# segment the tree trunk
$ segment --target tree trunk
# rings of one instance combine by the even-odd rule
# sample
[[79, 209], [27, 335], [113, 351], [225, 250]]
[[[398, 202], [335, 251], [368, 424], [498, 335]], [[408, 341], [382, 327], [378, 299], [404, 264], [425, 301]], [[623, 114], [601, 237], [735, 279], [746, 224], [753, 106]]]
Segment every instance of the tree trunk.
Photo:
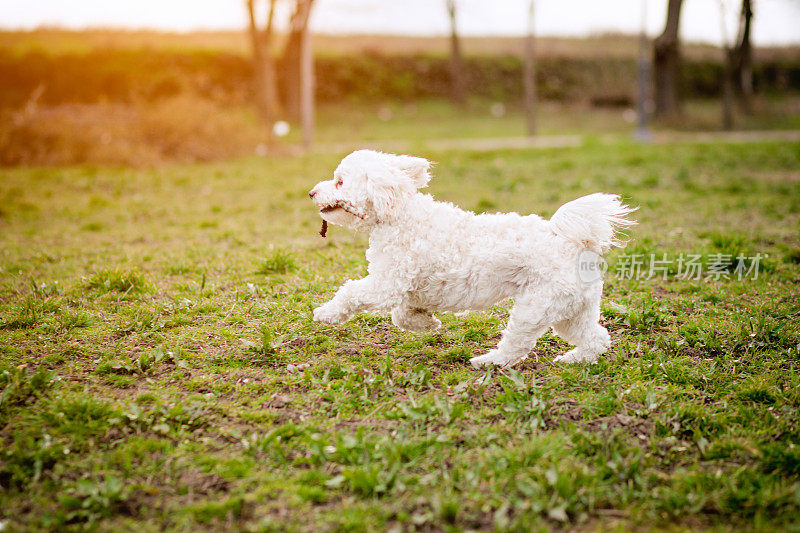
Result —
[[524, 82], [525, 108], [527, 123], [528, 134], [532, 136], [536, 135], [537, 130], [536, 111], [536, 103], [537, 99], [536, 82], [535, 41], [534, 16], [535, 0], [530, 0], [528, 16], [528, 29], [525, 41], [524, 62]]
[[732, 81], [740, 107], [746, 113], [752, 113], [752, 97], [753, 93], [752, 72], [752, 47], [750, 38], [753, 13], [751, 0], [742, 0], [739, 28], [736, 44], [732, 52]]
[[678, 30], [682, 0], [669, 0], [668, 4], [667, 19], [663, 33], [654, 42], [654, 100], [656, 116], [665, 116], [678, 113], [680, 109], [679, 87], [681, 62]]
[[450, 71], [451, 91], [451, 98], [453, 102], [460, 105], [464, 104], [466, 95], [464, 77], [464, 68], [459, 35], [457, 30], [456, 11], [456, 5], [455, 0], [446, 0], [446, 4], [450, 20], [451, 30], [450, 42], [451, 46]]
[[733, 77], [734, 73], [733, 64], [733, 51], [726, 47], [724, 49], [725, 56], [724, 59], [724, 69], [722, 77], [722, 130], [729, 131], [733, 129], [733, 108], [734, 98]]
[[309, 21], [313, 0], [298, 0], [291, 18], [288, 38], [282, 55], [278, 63], [278, 67], [280, 74], [280, 93], [283, 106], [289, 120], [297, 122], [301, 120], [301, 110], [302, 106], [301, 97], [301, 63], [303, 34]]
[[646, 12], [647, 4], [646, 0], [642, 0], [641, 24], [641, 28], [639, 40], [639, 55], [637, 63], [638, 70], [637, 77], [638, 92], [637, 99], [637, 112], [638, 124], [634, 136], [638, 140], [642, 142], [649, 142], [651, 139], [651, 135], [648, 125], [649, 112], [648, 108], [649, 82], [649, 77], [650, 71], [648, 61], [648, 56], [649, 44], [646, 27], [647, 14]]
[[273, 9], [275, 0], [269, 0], [267, 24], [263, 30], [259, 29], [255, 17], [254, 0], [247, 0], [247, 7], [249, 18], [249, 32], [253, 49], [253, 56], [255, 101], [259, 116], [266, 127], [269, 143], [273, 140], [272, 127], [279, 112], [279, 106], [274, 61], [271, 51]]
[[721, 36], [723, 55], [723, 70], [721, 78], [722, 106], [722, 126], [723, 130], [728, 131], [733, 129], [733, 100], [734, 46], [729, 43], [726, 26], [725, 5], [721, 0], [719, 4], [720, 10], [720, 20]]

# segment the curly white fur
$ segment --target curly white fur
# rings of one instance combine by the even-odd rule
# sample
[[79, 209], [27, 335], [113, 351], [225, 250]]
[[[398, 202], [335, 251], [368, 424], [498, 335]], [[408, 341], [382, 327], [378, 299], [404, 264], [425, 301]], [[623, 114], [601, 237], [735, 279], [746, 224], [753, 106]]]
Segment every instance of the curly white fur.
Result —
[[615, 195], [595, 193], [564, 204], [548, 221], [536, 215], [521, 216], [516, 213], [475, 215], [416, 191], [428, 184], [430, 163], [422, 158], [361, 150], [346, 156], [334, 172], [334, 178], [317, 184], [309, 193], [324, 220], [339, 225], [369, 232], [368, 277], [347, 281], [331, 300], [313, 311], [314, 320], [330, 324], [342, 323], [355, 314], [370, 311], [390, 311], [393, 323], [401, 329], [416, 331], [438, 328], [441, 324], [431, 311], [455, 312], [486, 309], [505, 298], [515, 300], [508, 324], [496, 348], [470, 360], [475, 368], [488, 365], [510, 366], [526, 358], [540, 337], [549, 327], [576, 348], [556, 358], [556, 362], [594, 362], [611, 346], [608, 331], [599, 324], [602, 276], [587, 281], [578, 275], [578, 258], [588, 250], [598, 255], [620, 244], [616, 231], [635, 223], [625, 217], [633, 211]]

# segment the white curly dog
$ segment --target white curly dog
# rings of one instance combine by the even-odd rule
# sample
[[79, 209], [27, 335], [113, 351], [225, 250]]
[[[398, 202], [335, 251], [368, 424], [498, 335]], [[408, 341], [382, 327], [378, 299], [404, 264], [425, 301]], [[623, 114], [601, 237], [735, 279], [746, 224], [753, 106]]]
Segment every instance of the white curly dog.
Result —
[[360, 280], [350, 280], [338, 289], [333, 299], [313, 310], [314, 321], [338, 325], [358, 313], [369, 311], [391, 311], [392, 323], [404, 330], [418, 331], [438, 328], [442, 324], [431, 311], [456, 312], [486, 309], [507, 298], [515, 300], [508, 323], [496, 348], [470, 360], [474, 368], [494, 364], [505, 368], [525, 359], [548, 328], [576, 347], [554, 360], [564, 362], [594, 362], [611, 346], [608, 331], [599, 324], [602, 285], [601, 254], [620, 243], [616, 231], [636, 223], [625, 217], [635, 209], [622, 204], [617, 195], [595, 193], [562, 205], [548, 221], [536, 215], [521, 216], [516, 213], [474, 214], [416, 191], [428, 185], [430, 162], [423, 158], [360, 150], [345, 157], [334, 172], [333, 179], [318, 183], [309, 193], [325, 222], [369, 232], [368, 275]]

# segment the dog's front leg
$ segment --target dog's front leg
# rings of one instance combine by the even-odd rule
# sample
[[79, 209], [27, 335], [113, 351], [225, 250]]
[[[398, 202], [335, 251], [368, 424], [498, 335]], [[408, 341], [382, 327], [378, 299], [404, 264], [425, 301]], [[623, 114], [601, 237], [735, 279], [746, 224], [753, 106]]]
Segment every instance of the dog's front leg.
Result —
[[359, 280], [349, 280], [339, 289], [332, 300], [314, 309], [313, 316], [314, 321], [330, 324], [338, 324], [345, 321], [355, 314], [372, 310], [387, 310], [396, 307], [402, 301], [402, 289], [395, 284], [371, 275]]

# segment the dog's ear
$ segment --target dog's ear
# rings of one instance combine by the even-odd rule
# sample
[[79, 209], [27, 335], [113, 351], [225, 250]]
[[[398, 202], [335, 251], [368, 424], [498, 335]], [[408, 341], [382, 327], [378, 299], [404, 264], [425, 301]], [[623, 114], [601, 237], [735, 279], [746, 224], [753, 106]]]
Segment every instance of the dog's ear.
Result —
[[417, 189], [426, 187], [431, 178], [429, 171], [431, 166], [431, 162], [424, 158], [405, 155], [392, 155], [393, 164], [409, 177]]
[[386, 171], [372, 173], [368, 174], [367, 188], [369, 197], [379, 219], [384, 220], [390, 217], [396, 206], [401, 199], [414, 193], [414, 188], [410, 179], [405, 174], [400, 168]]

